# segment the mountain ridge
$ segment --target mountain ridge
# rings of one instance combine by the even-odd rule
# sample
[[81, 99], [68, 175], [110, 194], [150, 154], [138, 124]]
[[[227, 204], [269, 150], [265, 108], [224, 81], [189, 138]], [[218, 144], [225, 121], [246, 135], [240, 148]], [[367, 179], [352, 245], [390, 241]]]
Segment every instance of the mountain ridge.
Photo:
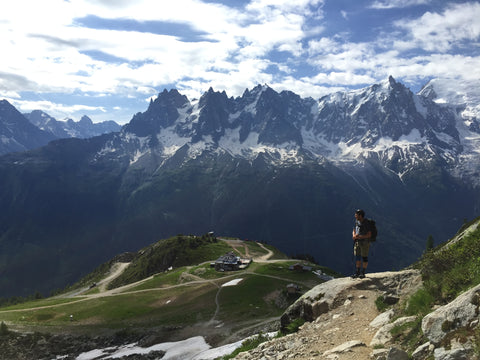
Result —
[[[190, 101], [176, 90], [163, 91], [148, 107], [147, 111], [137, 114], [120, 131], [85, 140], [58, 140], [38, 150], [0, 157], [0, 207], [12, 209], [8, 214], [0, 214], [0, 223], [5, 224], [0, 233], [0, 269], [15, 279], [13, 271], [20, 265], [30, 269], [30, 262], [48, 273], [25, 285], [25, 290], [42, 283], [42, 291], [60, 286], [79, 277], [88, 265], [101, 262], [113, 255], [177, 233], [203, 233], [213, 230], [272, 243], [286, 253], [310, 253], [324, 265], [345, 273], [351, 270], [351, 231], [353, 211], [361, 206], [380, 226], [380, 235], [372, 270], [399, 268], [416, 259], [423, 252], [425, 239], [431, 234], [438, 242], [457, 230], [462, 219], [474, 217], [480, 207], [477, 179], [479, 157], [475, 150], [475, 132], [455, 127], [464, 122], [455, 109], [411, 93], [405, 86], [391, 78], [361, 90], [330, 95], [317, 101], [287, 91], [277, 92], [262, 84], [236, 98], [209, 89], [199, 100]], [[16, 290], [3, 279], [0, 287], [8, 293]], [[34, 257], [31, 248], [45, 249]]]

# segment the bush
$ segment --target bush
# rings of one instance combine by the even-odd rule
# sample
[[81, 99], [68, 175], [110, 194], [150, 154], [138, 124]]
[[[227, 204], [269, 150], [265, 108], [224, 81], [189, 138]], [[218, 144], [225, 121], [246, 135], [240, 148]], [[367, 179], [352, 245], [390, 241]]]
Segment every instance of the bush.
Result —
[[1, 322], [0, 327], [0, 336], [8, 335], [9, 331], [7, 325], [3, 322]]
[[389, 305], [385, 303], [385, 301], [384, 296], [380, 296], [375, 300], [375, 304], [377, 308], [377, 309], [379, 312], [383, 312], [387, 309]]
[[436, 251], [430, 251], [425, 253], [418, 265], [420, 269], [425, 286], [425, 290], [430, 293], [433, 297], [444, 303], [451, 301], [462, 292], [475, 285], [480, 283], [480, 227], [464, 237], [462, 240], [448, 246], [444, 246]]
[[425, 315], [430, 312], [435, 300], [432, 294], [425, 289], [421, 288], [410, 297], [406, 306], [405, 311], [406, 315]]
[[283, 329], [282, 330], [282, 335], [285, 335], [298, 332], [299, 328], [305, 323], [305, 320], [302, 318], [297, 318], [289, 324]]

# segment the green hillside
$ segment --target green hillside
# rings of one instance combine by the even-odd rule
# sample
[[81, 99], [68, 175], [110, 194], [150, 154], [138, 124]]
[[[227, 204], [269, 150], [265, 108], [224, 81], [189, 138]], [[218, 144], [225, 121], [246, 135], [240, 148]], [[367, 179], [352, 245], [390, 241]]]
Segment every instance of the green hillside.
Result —
[[[458, 295], [480, 283], [480, 217], [463, 226], [452, 239], [432, 249], [426, 250], [422, 257], [412, 267], [417, 268], [422, 276], [422, 287], [405, 302], [397, 306], [396, 316], [415, 316], [416, 320], [396, 329], [392, 330], [397, 343], [410, 352], [427, 341], [421, 330], [422, 318], [439, 306], [444, 305], [455, 299]], [[472, 337], [477, 349], [477, 354], [480, 354], [480, 330], [476, 329], [460, 329], [458, 334], [450, 334], [451, 339], [457, 336], [464, 339], [468, 336]], [[383, 307], [382, 300], [380, 297], [377, 301], [377, 306]]]
[[[113, 334], [126, 331], [137, 334], [152, 332], [163, 341], [180, 339], [201, 334], [213, 345], [236, 340], [257, 332], [276, 327], [282, 312], [304, 292], [323, 281], [311, 271], [293, 271], [289, 267], [300, 262], [288, 258], [272, 247], [250, 241], [233, 240], [221, 240], [211, 236], [177, 236], [154, 243], [134, 254], [124, 254], [99, 267], [67, 292], [53, 297], [0, 308], [0, 322], [4, 322], [8, 328], [56, 334]], [[236, 271], [217, 271], [209, 264], [227, 252], [233, 252], [243, 258], [252, 258], [253, 262], [245, 269]], [[314, 264], [301, 262], [310, 267], [333, 275], [329, 270]], [[292, 294], [287, 291], [287, 285], [292, 284], [298, 285], [299, 292]], [[233, 280], [237, 281], [234, 286], [221, 286]]]

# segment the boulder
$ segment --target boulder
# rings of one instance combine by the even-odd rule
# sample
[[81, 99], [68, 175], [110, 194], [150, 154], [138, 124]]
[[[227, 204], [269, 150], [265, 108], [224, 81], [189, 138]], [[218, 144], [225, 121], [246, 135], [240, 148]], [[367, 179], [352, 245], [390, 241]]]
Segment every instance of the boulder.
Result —
[[460, 328], [471, 326], [474, 324], [478, 323], [479, 316], [480, 294], [480, 285], [477, 286], [467, 291], [460, 295], [454, 300], [448, 304], [440, 307], [423, 318], [422, 323], [422, 330], [425, 335], [433, 344], [438, 345], [446, 335]]
[[386, 324], [380, 328], [374, 336], [370, 343], [372, 347], [384, 345], [388, 343], [392, 340], [392, 336], [391, 331], [394, 327], [403, 325], [409, 322], [415, 321], [416, 317], [414, 315], [409, 317], [403, 317], [396, 320], [392, 323]]
[[425, 359], [432, 355], [434, 350], [434, 346], [431, 342], [427, 342], [416, 348], [412, 354], [412, 359], [415, 360], [420, 360]]

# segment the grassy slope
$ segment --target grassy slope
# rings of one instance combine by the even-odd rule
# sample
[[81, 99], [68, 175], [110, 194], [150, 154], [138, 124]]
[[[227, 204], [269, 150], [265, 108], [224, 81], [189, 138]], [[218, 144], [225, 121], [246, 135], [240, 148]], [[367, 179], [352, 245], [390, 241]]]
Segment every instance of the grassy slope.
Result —
[[[415, 315], [417, 320], [392, 330], [396, 342], [411, 352], [417, 347], [427, 341], [421, 331], [421, 319], [433, 310], [435, 306], [447, 304], [463, 292], [480, 283], [480, 217], [473, 221], [463, 226], [454, 238], [432, 250], [426, 252], [418, 262], [412, 265], [422, 273], [423, 286], [397, 309], [397, 316], [408, 315]], [[480, 331], [476, 330], [470, 334], [480, 350]], [[468, 332], [464, 329], [458, 329], [459, 337], [463, 338], [461, 332]]]
[[[287, 295], [286, 285], [293, 282], [299, 285], [304, 292], [322, 281], [310, 272], [293, 272], [287, 268], [296, 261], [286, 259], [283, 254], [273, 255], [282, 258], [275, 262], [254, 262], [246, 270], [220, 273], [211, 268], [208, 263], [202, 263], [207, 259], [214, 260], [226, 251], [237, 251], [243, 256], [247, 253], [258, 257], [268, 253], [255, 242], [237, 242], [235, 246], [222, 241], [212, 242], [208, 240], [193, 257], [199, 262], [156, 273], [145, 281], [134, 284], [126, 289], [117, 289], [116, 295], [110, 291], [102, 292], [97, 288], [69, 298], [58, 297], [40, 300], [0, 309], [0, 321], [5, 321], [9, 326], [54, 332], [84, 331], [90, 332], [109, 330], [117, 331], [124, 328], [145, 329], [153, 328], [174, 329], [207, 324], [212, 320], [224, 326], [216, 332], [221, 333], [217, 338], [225, 337], [235, 330], [279, 316], [297, 298]], [[243, 279], [237, 286], [221, 287], [221, 285], [235, 278]], [[196, 250], [189, 247], [183, 253], [194, 254]], [[139, 254], [154, 253], [150, 249], [143, 249]], [[153, 246], [157, 248], [170, 242], [159, 242]], [[144, 256], [141, 262], [133, 261], [127, 269], [134, 264], [143, 264]], [[323, 268], [313, 265], [317, 269]], [[72, 322], [69, 315], [73, 315]], [[217, 310], [216, 299], [219, 305]]]

